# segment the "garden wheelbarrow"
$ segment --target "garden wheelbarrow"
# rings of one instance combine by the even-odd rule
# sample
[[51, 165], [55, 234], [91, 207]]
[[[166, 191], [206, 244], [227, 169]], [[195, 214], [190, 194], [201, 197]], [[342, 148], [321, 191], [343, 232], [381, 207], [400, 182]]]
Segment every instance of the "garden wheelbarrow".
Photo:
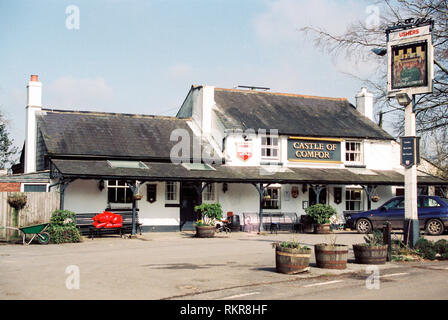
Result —
[[[22, 232], [23, 236], [23, 244], [28, 244], [28, 245], [33, 241], [36, 236], [38, 241], [41, 244], [48, 244], [50, 239], [50, 235], [46, 232], [45, 231], [49, 225], [49, 223], [45, 223], [43, 224], [39, 224], [22, 227], [18, 228], [12, 227], [4, 227], [7, 229], [17, 230]], [[26, 243], [26, 235], [33, 235], [30, 241]]]

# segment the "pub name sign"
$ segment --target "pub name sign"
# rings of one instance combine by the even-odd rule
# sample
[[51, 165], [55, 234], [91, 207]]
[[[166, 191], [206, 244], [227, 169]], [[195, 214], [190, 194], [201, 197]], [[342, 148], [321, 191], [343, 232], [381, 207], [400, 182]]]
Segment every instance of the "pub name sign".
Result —
[[296, 137], [289, 137], [288, 142], [288, 161], [305, 162], [314, 162], [337, 163], [342, 163], [341, 158], [341, 143], [342, 139], [320, 138]]

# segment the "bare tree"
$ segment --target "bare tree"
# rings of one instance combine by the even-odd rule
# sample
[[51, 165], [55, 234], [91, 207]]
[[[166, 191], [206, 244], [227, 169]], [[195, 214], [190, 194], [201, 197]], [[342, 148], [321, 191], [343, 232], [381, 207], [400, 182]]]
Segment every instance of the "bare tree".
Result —
[[377, 65], [376, 72], [367, 79], [360, 79], [375, 93], [377, 113], [381, 115], [389, 113], [395, 114], [395, 136], [402, 135], [404, 131], [404, 109], [394, 101], [387, 98], [387, 64], [384, 57], [377, 56], [371, 50], [375, 48], [386, 48], [385, 29], [393, 23], [410, 18], [431, 18], [435, 21], [433, 33], [435, 75], [433, 93], [416, 97], [416, 115], [417, 131], [422, 137], [425, 142], [435, 138], [439, 144], [433, 148], [426, 148], [426, 156], [434, 160], [439, 159], [439, 166], [446, 169], [448, 161], [448, 136], [447, 132], [448, 126], [448, 0], [383, 0], [374, 2], [374, 6], [380, 14], [377, 18], [377, 23], [373, 23], [368, 19], [350, 24], [344, 33], [338, 35], [321, 28], [309, 26], [299, 30], [313, 37], [314, 45], [335, 56], [344, 56], [350, 59], [366, 61]]
[[7, 121], [0, 112], [0, 169], [6, 168], [6, 166], [14, 164], [15, 160], [13, 157], [17, 154], [18, 148], [13, 146], [13, 140], [9, 138], [9, 133], [7, 129]]

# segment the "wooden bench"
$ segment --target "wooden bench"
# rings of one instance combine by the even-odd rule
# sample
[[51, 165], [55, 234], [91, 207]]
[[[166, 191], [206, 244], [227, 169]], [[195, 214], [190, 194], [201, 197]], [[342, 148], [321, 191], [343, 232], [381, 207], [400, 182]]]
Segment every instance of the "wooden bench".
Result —
[[[297, 214], [293, 212], [262, 212], [262, 222], [263, 230], [268, 230], [272, 232], [285, 231], [293, 231], [298, 223], [297, 219]], [[243, 213], [243, 221], [244, 219], [243, 231], [249, 232], [254, 231], [258, 231], [258, 227], [260, 222], [260, 218], [259, 213]]]
[[[82, 235], [88, 235], [92, 238], [95, 236], [100, 236], [103, 234], [120, 234], [120, 236], [132, 233], [132, 210], [126, 209], [106, 209], [106, 211], [121, 215], [123, 220], [121, 228], [96, 228], [93, 226], [93, 222], [92, 218], [100, 212], [92, 213], [76, 213], [76, 224]], [[142, 225], [139, 221], [138, 210], [137, 208], [136, 217], [136, 232], [139, 232], [140, 236], [142, 233]]]

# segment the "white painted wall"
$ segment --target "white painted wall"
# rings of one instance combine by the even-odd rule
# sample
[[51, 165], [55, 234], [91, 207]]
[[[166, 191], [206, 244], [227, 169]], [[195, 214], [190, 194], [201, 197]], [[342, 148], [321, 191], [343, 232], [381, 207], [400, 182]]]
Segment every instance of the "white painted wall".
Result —
[[[156, 200], [153, 204], [146, 200], [147, 185], [152, 183], [145, 183], [141, 188], [141, 192], [144, 196], [142, 200], [138, 201], [139, 215], [139, 221], [145, 226], [179, 226], [180, 222], [180, 207], [165, 207], [165, 182], [158, 182], [156, 190], [157, 190]], [[178, 189], [179, 191], [179, 184]]]
[[65, 191], [64, 198], [64, 209], [72, 211], [76, 213], [92, 213], [96, 212], [101, 213], [107, 206], [107, 187], [101, 191], [98, 188], [98, 181], [94, 180], [76, 180], [67, 186]]
[[[107, 208], [107, 187], [100, 191], [98, 188], [98, 181], [94, 180], [76, 180], [68, 186], [65, 192], [64, 203], [65, 209], [78, 213], [100, 213]], [[145, 226], [178, 226], [180, 221], [180, 207], [165, 207], [165, 182], [157, 182], [157, 200], [153, 203], [149, 203], [146, 199], [146, 192], [147, 184], [144, 184], [139, 191], [144, 195], [143, 199], [137, 202], [139, 210], [139, 218], [141, 223]], [[126, 207], [132, 208], [131, 204]]]

